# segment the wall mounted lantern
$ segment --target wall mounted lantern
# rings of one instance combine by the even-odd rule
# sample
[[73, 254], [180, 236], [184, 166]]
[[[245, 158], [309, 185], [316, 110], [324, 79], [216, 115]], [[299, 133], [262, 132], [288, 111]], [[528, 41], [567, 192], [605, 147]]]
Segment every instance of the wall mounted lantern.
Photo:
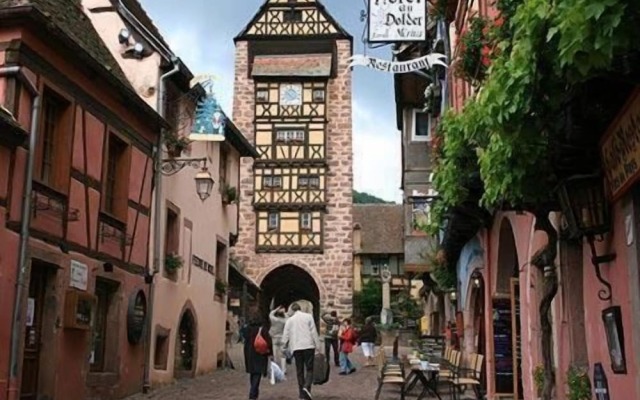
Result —
[[451, 302], [452, 306], [456, 307], [457, 305], [457, 292], [455, 288], [451, 288], [453, 289], [448, 290], [448, 294], [450, 302]]
[[207, 158], [180, 159], [176, 158], [173, 158], [162, 160], [161, 171], [163, 175], [170, 176], [177, 173], [186, 167], [189, 166], [195, 169], [201, 169], [196, 175], [194, 179], [196, 184], [196, 192], [202, 201], [206, 200], [210, 195], [214, 184], [215, 183], [207, 168]]
[[474, 271], [471, 275], [471, 279], [472, 283], [475, 288], [480, 288], [482, 284], [482, 275], [479, 270], [474, 270]]
[[577, 175], [562, 181], [557, 190], [561, 207], [567, 223], [570, 237], [577, 238], [586, 237], [591, 249], [592, 256], [591, 261], [595, 268], [597, 279], [607, 288], [599, 290], [598, 297], [603, 301], [611, 300], [612, 292], [611, 284], [604, 279], [601, 274], [600, 265], [615, 260], [616, 253], [598, 255], [595, 245], [596, 237], [600, 240], [610, 229], [610, 214], [609, 205], [604, 193], [604, 181], [600, 175]]

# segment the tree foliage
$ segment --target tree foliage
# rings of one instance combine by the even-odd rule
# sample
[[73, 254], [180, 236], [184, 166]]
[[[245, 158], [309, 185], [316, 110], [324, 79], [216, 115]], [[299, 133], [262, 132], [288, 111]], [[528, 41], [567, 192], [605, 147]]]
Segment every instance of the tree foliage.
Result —
[[382, 199], [367, 193], [363, 192], [359, 192], [354, 190], [353, 193], [353, 203], [356, 204], [392, 204], [392, 202], [388, 202]]
[[382, 285], [380, 281], [375, 279], [370, 279], [364, 283], [361, 292], [354, 292], [354, 303], [358, 311], [359, 317], [363, 319], [369, 316], [379, 316], [382, 310]]

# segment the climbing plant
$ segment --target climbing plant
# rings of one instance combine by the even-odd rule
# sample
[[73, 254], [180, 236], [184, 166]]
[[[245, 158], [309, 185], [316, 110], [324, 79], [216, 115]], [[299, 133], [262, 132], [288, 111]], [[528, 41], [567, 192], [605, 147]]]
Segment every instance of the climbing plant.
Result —
[[556, 253], [557, 233], [548, 218], [554, 188], [557, 183], [553, 165], [556, 138], [567, 130], [566, 108], [577, 86], [588, 80], [612, 71], [617, 57], [623, 56], [632, 50], [640, 34], [640, 8], [625, 0], [498, 0], [496, 6], [502, 19], [493, 34], [495, 40], [482, 84], [475, 97], [468, 100], [460, 113], [445, 112], [438, 130], [439, 140], [434, 170], [434, 185], [441, 198], [432, 206], [429, 233], [440, 231], [449, 210], [468, 201], [468, 184], [474, 172], [479, 171], [484, 189], [480, 204], [489, 209], [515, 207], [531, 211], [536, 217], [536, 229], [547, 233], [549, 243], [532, 257], [532, 264], [544, 272], [543, 296], [540, 305], [544, 378], [542, 399], [550, 400], [554, 385], [551, 334], [550, 305], [557, 292], [557, 281], [554, 262]]

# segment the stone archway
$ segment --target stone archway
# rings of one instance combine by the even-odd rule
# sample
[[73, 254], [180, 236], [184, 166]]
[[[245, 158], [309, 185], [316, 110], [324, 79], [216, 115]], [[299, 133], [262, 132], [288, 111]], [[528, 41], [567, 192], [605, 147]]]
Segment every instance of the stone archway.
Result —
[[264, 314], [268, 313], [272, 305], [276, 307], [282, 305], [288, 308], [293, 302], [300, 301], [308, 309], [310, 304], [316, 322], [319, 322], [320, 312], [320, 291], [315, 279], [307, 272], [303, 269], [293, 264], [286, 264], [274, 269], [265, 276], [262, 280], [261, 287], [262, 291], [261, 296], [261, 309]]
[[188, 304], [183, 308], [176, 333], [174, 367], [174, 375], [177, 379], [188, 377], [194, 377], [197, 364], [197, 340], [198, 336], [197, 321], [192, 307]]

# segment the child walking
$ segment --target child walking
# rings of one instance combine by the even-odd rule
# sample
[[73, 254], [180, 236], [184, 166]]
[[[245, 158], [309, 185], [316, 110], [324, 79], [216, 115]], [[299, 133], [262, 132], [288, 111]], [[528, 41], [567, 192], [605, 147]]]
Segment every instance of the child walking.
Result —
[[351, 362], [349, 358], [349, 354], [353, 352], [354, 345], [357, 341], [356, 333], [351, 324], [351, 320], [348, 318], [343, 319], [343, 328], [340, 335], [341, 344], [340, 353], [340, 366], [341, 370], [340, 375], [347, 375], [357, 371]]

